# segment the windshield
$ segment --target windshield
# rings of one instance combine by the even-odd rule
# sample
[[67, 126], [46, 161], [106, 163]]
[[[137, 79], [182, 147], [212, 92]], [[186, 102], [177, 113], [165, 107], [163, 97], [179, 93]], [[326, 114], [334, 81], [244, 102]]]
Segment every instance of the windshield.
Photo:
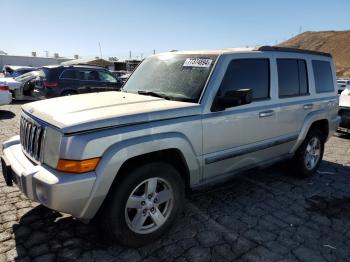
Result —
[[172, 100], [194, 102], [198, 102], [200, 96], [217, 57], [216, 55], [200, 55], [178, 54], [165, 54], [151, 57], [142, 62], [124, 85], [123, 90], [127, 92], [139, 93], [145, 95], [150, 95], [162, 97]]
[[18, 82], [27, 82], [25, 81], [32, 79], [30, 78], [34, 78], [40, 75], [41, 76], [43, 74], [42, 71], [38, 70], [39, 71], [32, 71], [28, 73], [26, 73], [17, 77], [13, 78]]

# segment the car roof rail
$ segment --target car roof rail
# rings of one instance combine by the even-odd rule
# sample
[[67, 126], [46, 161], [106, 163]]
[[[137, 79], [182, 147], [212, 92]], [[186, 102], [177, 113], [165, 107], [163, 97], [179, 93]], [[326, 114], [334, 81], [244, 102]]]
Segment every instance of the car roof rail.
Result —
[[262, 46], [254, 49], [254, 51], [271, 51], [284, 52], [301, 53], [306, 54], [319, 55], [324, 56], [331, 57], [333, 56], [329, 53], [323, 52], [318, 51], [310, 50], [295, 48], [286, 47], [272, 46]]

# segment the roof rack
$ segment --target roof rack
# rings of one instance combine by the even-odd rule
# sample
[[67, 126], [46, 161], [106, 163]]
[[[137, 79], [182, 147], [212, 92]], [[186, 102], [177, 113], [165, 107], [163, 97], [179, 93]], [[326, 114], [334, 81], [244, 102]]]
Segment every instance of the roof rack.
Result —
[[332, 57], [333, 56], [329, 53], [321, 52], [317, 51], [309, 50], [294, 48], [285, 47], [273, 46], [260, 46], [262, 47], [255, 48], [254, 51], [270, 51], [285, 52], [302, 53], [306, 54], [319, 55], [330, 57]]

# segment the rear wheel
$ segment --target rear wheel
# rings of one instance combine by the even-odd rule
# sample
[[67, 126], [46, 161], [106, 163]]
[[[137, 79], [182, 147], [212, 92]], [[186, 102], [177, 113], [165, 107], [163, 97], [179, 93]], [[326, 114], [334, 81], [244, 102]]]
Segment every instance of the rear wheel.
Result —
[[127, 174], [120, 184], [114, 188], [100, 216], [100, 221], [106, 232], [114, 239], [124, 245], [135, 247], [145, 245], [157, 239], [168, 230], [181, 208], [184, 198], [184, 185], [181, 177], [177, 170], [172, 166], [166, 163], [150, 163], [136, 169]]
[[292, 173], [296, 172], [296, 175], [304, 177], [309, 176], [315, 173], [319, 166], [323, 157], [324, 147], [324, 138], [323, 134], [320, 130], [316, 129], [312, 129], [308, 134], [296, 153], [293, 160], [293, 167]]

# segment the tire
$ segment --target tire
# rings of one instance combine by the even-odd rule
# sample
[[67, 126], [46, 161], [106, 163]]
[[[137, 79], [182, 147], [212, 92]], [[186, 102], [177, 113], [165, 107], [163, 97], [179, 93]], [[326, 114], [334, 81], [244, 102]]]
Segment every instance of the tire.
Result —
[[[308, 177], [313, 175], [319, 167], [323, 157], [324, 149], [324, 145], [325, 141], [323, 133], [318, 129], [310, 130], [305, 139], [301, 145], [296, 152], [292, 162], [291, 170], [296, 176], [303, 177]], [[318, 142], [318, 146], [315, 147], [315, 150], [313, 149], [311, 144], [314, 144]], [[310, 156], [310, 149], [312, 153], [313, 157]]]
[[62, 92], [60, 96], [68, 96], [75, 95], [78, 93], [74, 91], [65, 91], [63, 92]]
[[[140, 247], [156, 240], [162, 236], [170, 227], [177, 216], [180, 212], [184, 202], [184, 184], [180, 174], [173, 166], [166, 163], [158, 162], [154, 162], [139, 167], [126, 174], [123, 180], [117, 185], [113, 187], [99, 217], [99, 223], [110, 237], [121, 244], [131, 247]], [[163, 202], [168, 196], [170, 201]], [[144, 194], [148, 190], [152, 195]]]

